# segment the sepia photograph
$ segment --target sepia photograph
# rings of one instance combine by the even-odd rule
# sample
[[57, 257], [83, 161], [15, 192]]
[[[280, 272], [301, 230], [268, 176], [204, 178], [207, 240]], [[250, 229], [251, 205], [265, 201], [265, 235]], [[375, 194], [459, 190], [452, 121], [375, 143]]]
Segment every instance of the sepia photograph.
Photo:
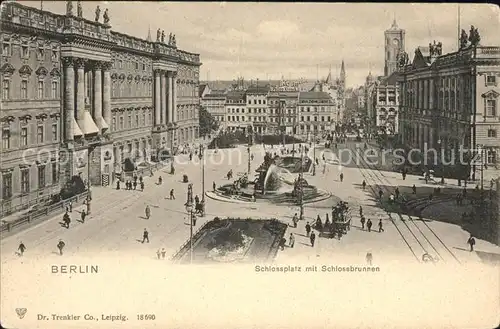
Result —
[[500, 320], [500, 12], [496, 4], [420, 3], [392, 3], [101, 1], [3, 1], [0, 6], [1, 145], [0, 158], [0, 327], [8, 329], [99, 328], [202, 328], [207, 329], [250, 328], [498, 328]]

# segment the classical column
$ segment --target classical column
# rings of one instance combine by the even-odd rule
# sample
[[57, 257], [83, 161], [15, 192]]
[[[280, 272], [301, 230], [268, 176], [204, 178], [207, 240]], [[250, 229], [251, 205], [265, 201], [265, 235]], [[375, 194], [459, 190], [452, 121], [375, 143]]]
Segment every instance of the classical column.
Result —
[[434, 79], [430, 79], [429, 82], [429, 109], [433, 110], [434, 104]]
[[73, 131], [74, 129], [73, 125], [75, 120], [75, 103], [74, 105], [75, 97], [75, 90], [74, 92], [75, 81], [74, 66], [73, 59], [69, 57], [63, 57], [64, 73], [64, 106], [65, 104], [64, 111], [65, 137], [66, 141], [73, 141], [74, 139]]
[[173, 72], [172, 82], [172, 97], [173, 101], [172, 105], [173, 109], [172, 116], [173, 122], [177, 122], [177, 79], [177, 72]]
[[112, 118], [111, 111], [111, 75], [110, 73], [111, 65], [110, 61], [105, 63], [102, 63], [103, 77], [102, 110], [105, 123], [107, 123], [108, 127], [111, 125]]
[[169, 123], [173, 122], [173, 72], [169, 71], [168, 74], [168, 121]]
[[155, 95], [154, 93], [155, 98], [154, 103], [154, 125], [160, 125], [161, 123], [161, 87], [160, 76], [161, 72], [160, 70], [156, 70], [154, 71], [155, 77], [154, 83], [155, 91]]
[[102, 71], [100, 63], [96, 63], [93, 70], [94, 92], [94, 98], [93, 96], [94, 106], [94, 117], [93, 115], [94, 121], [99, 129], [99, 134], [101, 133], [103, 128], [102, 105], [102, 82], [101, 84], [102, 76]]
[[161, 76], [161, 124], [166, 124], [167, 122], [167, 115], [166, 117], [167, 111], [167, 97], [166, 72], [162, 71]]
[[76, 63], [77, 69], [77, 85], [76, 108], [76, 116], [77, 122], [80, 128], [84, 134], [86, 133], [84, 130], [85, 124], [84, 119], [85, 121], [85, 73], [84, 68], [85, 62], [81, 59], [77, 59]]

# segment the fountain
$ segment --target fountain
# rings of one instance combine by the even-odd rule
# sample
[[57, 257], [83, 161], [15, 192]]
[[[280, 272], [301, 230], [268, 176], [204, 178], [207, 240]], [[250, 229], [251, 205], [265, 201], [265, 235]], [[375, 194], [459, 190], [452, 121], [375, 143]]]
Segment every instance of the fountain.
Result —
[[264, 158], [264, 163], [255, 171], [259, 174], [252, 182], [246, 173], [232, 183], [221, 186], [216, 191], [207, 193], [207, 196], [216, 199], [223, 199], [223, 201], [244, 202], [252, 202], [265, 201], [274, 203], [297, 204], [300, 202], [300, 196], [297, 189], [298, 183], [302, 184], [302, 189], [303, 193], [302, 202], [307, 203], [321, 201], [327, 199], [331, 196], [328, 192], [320, 190], [313, 186], [308, 184], [306, 180], [301, 178], [301, 172], [308, 172], [311, 166], [312, 162], [310, 158], [286, 157], [281, 157], [277, 156], [273, 158], [268, 152]]

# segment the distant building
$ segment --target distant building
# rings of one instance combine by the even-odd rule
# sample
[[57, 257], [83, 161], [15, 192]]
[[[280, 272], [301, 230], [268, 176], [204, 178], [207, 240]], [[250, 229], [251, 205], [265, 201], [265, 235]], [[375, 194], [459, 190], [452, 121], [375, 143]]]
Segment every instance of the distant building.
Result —
[[268, 105], [267, 98], [269, 91], [269, 86], [264, 86], [252, 85], [245, 91], [248, 126], [250, 124], [253, 128], [253, 132], [261, 134], [267, 134], [269, 131], [269, 110]]
[[388, 77], [393, 73], [397, 71], [398, 67], [397, 62], [397, 57], [399, 53], [405, 50], [405, 30], [399, 28], [395, 19], [390, 28], [384, 32], [385, 38], [385, 59], [384, 76]]
[[200, 100], [200, 104], [207, 112], [211, 114], [214, 119], [219, 123], [219, 129], [225, 130], [227, 128], [225, 119], [226, 115], [225, 107], [226, 103], [226, 95], [225, 91], [215, 90], [210, 90], [207, 86], [202, 88], [205, 92], [208, 91], [208, 93], [200, 93], [202, 96]]
[[491, 165], [498, 165], [500, 148], [500, 114], [498, 107], [500, 92], [500, 46], [470, 46], [466, 41], [459, 51], [443, 55], [441, 53], [442, 47], [440, 43], [417, 48], [412, 62], [400, 69], [401, 110], [400, 123], [402, 142], [409, 146], [423, 150], [425, 143], [428, 148], [441, 148], [449, 159], [452, 150], [458, 151], [459, 147], [484, 150], [485, 162]]
[[299, 109], [298, 113], [299, 117], [299, 125], [297, 134], [301, 135], [308, 138], [312, 135], [320, 136], [318, 134], [324, 134], [334, 129], [336, 123], [335, 119], [337, 111], [335, 104], [329, 94], [324, 92], [309, 91], [311, 92], [300, 92], [298, 103]]
[[231, 90], [226, 93], [225, 103], [224, 107], [225, 119], [225, 126], [227, 131], [234, 131], [238, 130], [247, 131], [248, 126], [250, 123], [247, 118], [248, 113], [246, 111], [246, 99], [244, 90]]
[[273, 133], [284, 133], [291, 135], [295, 133], [298, 122], [298, 112], [297, 110], [299, 91], [271, 91], [268, 96], [268, 101], [270, 113], [269, 112], [270, 127]]
[[384, 132], [389, 135], [393, 135], [398, 132], [399, 124], [398, 120], [399, 106], [399, 90], [397, 80], [399, 73], [394, 71], [390, 76], [382, 78], [380, 82], [377, 83], [374, 90], [375, 96], [375, 109], [376, 115], [375, 119], [378, 132]]

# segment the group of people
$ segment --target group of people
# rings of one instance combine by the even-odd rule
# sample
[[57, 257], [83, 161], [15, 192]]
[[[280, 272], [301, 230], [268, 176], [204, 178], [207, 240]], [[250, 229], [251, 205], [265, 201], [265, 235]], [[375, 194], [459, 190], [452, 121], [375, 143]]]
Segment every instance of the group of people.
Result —
[[[141, 191], [144, 191], [144, 183], [142, 175], [139, 177], [135, 174], [134, 174], [133, 178], [134, 179], [125, 181], [125, 189], [128, 190], [136, 190], [138, 186], [140, 187]], [[116, 188], [118, 191], [121, 187], [121, 181], [119, 180], [117, 180], [116, 184]]]

